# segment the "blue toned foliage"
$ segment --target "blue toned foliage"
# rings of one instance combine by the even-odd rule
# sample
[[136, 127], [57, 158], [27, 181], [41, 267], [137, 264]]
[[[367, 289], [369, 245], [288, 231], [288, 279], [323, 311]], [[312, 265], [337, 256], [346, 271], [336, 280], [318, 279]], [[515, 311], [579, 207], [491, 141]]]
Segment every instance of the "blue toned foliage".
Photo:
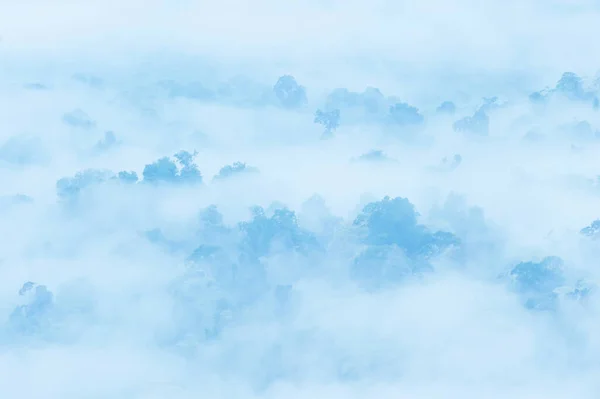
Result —
[[513, 267], [509, 273], [509, 277], [512, 282], [512, 288], [524, 299], [524, 305], [527, 309], [541, 311], [551, 311], [555, 310], [559, 302], [559, 296], [557, 289], [564, 287], [566, 283], [566, 279], [564, 275], [564, 263], [561, 258], [553, 256], [549, 256], [538, 262], [531, 261], [527, 262], [522, 262]]
[[48, 290], [46, 286], [37, 284], [32, 282], [26, 282], [19, 291], [19, 295], [25, 299], [25, 304], [17, 306], [10, 315], [9, 322], [12, 329], [21, 334], [29, 334], [41, 332], [47, 327], [50, 322], [49, 317], [54, 304], [54, 295]]
[[584, 88], [582, 79], [576, 74], [572, 72], [565, 72], [561, 77], [557, 83], [555, 87], [555, 91], [566, 96], [571, 99], [578, 100], [582, 100], [589, 99], [590, 95], [586, 93]]
[[404, 126], [415, 126], [420, 124], [425, 120], [416, 108], [402, 102], [395, 97], [386, 97], [378, 88], [368, 87], [362, 92], [354, 92], [344, 88], [338, 88], [332, 91], [328, 96], [326, 100], [324, 109], [328, 111], [339, 110], [344, 114], [344, 121], [349, 124], [356, 123], [393, 124]]
[[544, 258], [541, 262], [522, 262], [516, 265], [510, 272], [510, 276], [513, 281], [515, 289], [519, 292], [524, 293], [550, 293], [557, 288], [565, 284], [565, 279], [563, 275], [564, 263], [560, 258], [552, 256]]
[[353, 222], [354, 227], [358, 229], [359, 238], [366, 247], [352, 262], [350, 268], [350, 277], [365, 289], [374, 290], [393, 285], [434, 270], [429, 261], [451, 248], [460, 246], [460, 240], [452, 233], [441, 231], [433, 232], [423, 225], [418, 224], [418, 215], [413, 206], [407, 199], [398, 197], [393, 199], [386, 197], [380, 201], [367, 204]]
[[597, 286], [588, 281], [584, 280], [578, 280], [574, 287], [565, 294], [565, 298], [576, 301], [580, 301], [584, 300], [588, 298], [597, 291]]
[[362, 241], [369, 245], [395, 245], [404, 250], [408, 257], [421, 256], [427, 257], [436, 255], [447, 248], [460, 243], [457, 237], [450, 233], [444, 232], [431, 232], [425, 226], [418, 224], [417, 218], [419, 214], [415, 211], [414, 206], [405, 198], [398, 197], [394, 198], [386, 197], [380, 201], [367, 204], [355, 219], [353, 225], [362, 231]]
[[389, 285], [393, 285], [403, 281], [422, 272], [430, 271], [431, 267], [426, 263], [420, 262], [416, 262], [408, 258], [403, 250], [395, 245], [380, 245], [376, 246], [370, 246], [357, 256], [352, 263], [350, 267], [350, 277], [360, 283], [360, 285], [370, 290], [378, 289]]
[[188, 167], [193, 166], [194, 159], [197, 155], [197, 152], [191, 153], [187, 151], [182, 150], [174, 155], [178, 162], [185, 167]]
[[194, 152], [193, 154], [186, 151], [181, 151], [174, 155], [179, 162], [182, 166], [179, 172], [179, 181], [185, 183], [194, 184], [198, 184], [202, 183], [203, 179], [200, 171], [197, 166], [194, 162], [197, 152]]
[[56, 184], [57, 195], [62, 199], [75, 199], [82, 190], [93, 185], [103, 183], [112, 177], [112, 174], [108, 171], [92, 169], [88, 169], [83, 171], [76, 173], [74, 177], [67, 177], [59, 179]]
[[223, 220], [223, 216], [218, 210], [216, 205], [212, 205], [200, 211], [199, 220], [201, 224], [205, 229], [207, 227], [212, 229], [217, 228], [224, 228]]
[[236, 176], [247, 174], [254, 174], [258, 173], [258, 169], [241, 162], [235, 162], [231, 165], [227, 165], [221, 168], [216, 176], [214, 176], [214, 180], [222, 180], [230, 178]]
[[167, 157], [162, 157], [153, 163], [149, 164], [144, 167], [142, 175], [145, 182], [153, 183], [166, 182], [174, 183], [178, 181], [178, 169], [176, 164]]
[[436, 112], [439, 114], [446, 114], [453, 115], [456, 111], [456, 106], [453, 102], [449, 101], [445, 101], [437, 107]]
[[456, 154], [450, 159], [446, 158], [446, 157], [442, 159], [442, 169], [447, 170], [455, 170], [462, 162], [462, 157], [460, 154]]
[[190, 153], [186, 151], [180, 151], [174, 156], [182, 167], [178, 168], [177, 164], [168, 157], [163, 157], [151, 164], [146, 165], [142, 173], [144, 182], [153, 184], [164, 183], [176, 183], [201, 184], [203, 180], [201, 173], [193, 160], [197, 153]]
[[547, 99], [547, 95], [541, 92], [535, 92], [531, 94], [528, 97], [530, 101], [531, 102], [535, 104], [541, 104], [545, 103]]
[[358, 161], [371, 162], [386, 162], [392, 160], [381, 150], [372, 150], [368, 152], [361, 155], [357, 158]]
[[[222, 222], [222, 216], [213, 205], [201, 211], [199, 232], [196, 236], [200, 243], [187, 257], [188, 270], [184, 279], [178, 282], [180, 294], [185, 292], [185, 303], [180, 304], [190, 312], [203, 312], [204, 321], [202, 329], [206, 328], [213, 329], [213, 317], [220, 312], [212, 307], [223, 300], [234, 307], [229, 310], [240, 309], [249, 305], [268, 294], [272, 294], [277, 298], [279, 312], [285, 306], [289, 297], [290, 286], [273, 286], [268, 283], [264, 261], [267, 256], [288, 253], [292, 253], [304, 256], [311, 256], [321, 249], [316, 237], [310, 232], [298, 226], [295, 213], [285, 208], [275, 209], [269, 217], [261, 207], [252, 208], [253, 216], [251, 220], [237, 224], [237, 229], [227, 229]], [[206, 289], [215, 295], [210, 303], [203, 302], [202, 310], [196, 307], [199, 292], [195, 294], [189, 290], [190, 285], [204, 286], [203, 298], [207, 294]], [[203, 338], [216, 338], [222, 330], [222, 326]], [[179, 301], [184, 299], [178, 294]], [[186, 319], [189, 315], [182, 314]]]
[[216, 94], [220, 100], [226, 103], [241, 106], [251, 107], [269, 105], [269, 97], [273, 95], [272, 91], [272, 87], [262, 85], [254, 81], [246, 76], [238, 75], [220, 84], [217, 89]]
[[[417, 224], [417, 219], [418, 213], [416, 213], [413, 205], [405, 198], [395, 198], [385, 197], [383, 200], [367, 204], [353, 222], [354, 226], [366, 228], [367, 235], [364, 237], [367, 244], [376, 245], [384, 245], [415, 242], [417, 234], [413, 234], [417, 230], [425, 229]], [[406, 246], [415, 247], [410, 244]]]
[[299, 108], [304, 106], [307, 102], [306, 88], [300, 85], [299, 85], [294, 77], [290, 75], [282, 75], [273, 87], [273, 92], [281, 105], [286, 108]]
[[493, 97], [489, 98], [483, 97], [484, 102], [472, 116], [468, 116], [458, 120], [453, 124], [453, 128], [455, 131], [479, 136], [487, 136], [489, 133], [490, 120], [489, 119], [489, 112], [501, 107], [502, 105], [498, 103], [498, 97]]
[[216, 256], [222, 252], [222, 248], [218, 246], [214, 245], [206, 245], [202, 244], [196, 248], [188, 258], [188, 261], [197, 262], [216, 261]]
[[335, 110], [327, 111], [317, 110], [315, 114], [314, 123], [323, 125], [325, 129], [324, 136], [330, 135], [339, 127], [340, 119], [340, 109], [333, 109]]
[[385, 98], [381, 91], [377, 88], [371, 87], [367, 87], [361, 95], [361, 103], [367, 113], [371, 114], [375, 114], [379, 113], [385, 109], [385, 105], [389, 100], [385, 99]]
[[379, 89], [372, 87], [367, 87], [362, 93], [352, 92], [345, 88], [339, 88], [332, 91], [329, 95], [326, 102], [327, 108], [328, 109], [362, 108], [366, 114], [375, 115], [384, 113], [387, 111], [388, 101]]
[[95, 149], [99, 151], [105, 151], [117, 145], [118, 143], [116, 136], [113, 131], [108, 131], [104, 133], [104, 135], [103, 139], [99, 141], [98, 142], [95, 146]]
[[129, 172], [127, 171], [120, 171], [117, 176], [118, 180], [124, 183], [132, 184], [137, 182], [138, 181], [138, 177], [137, 173], [133, 171]]
[[389, 112], [391, 119], [393, 123], [401, 126], [418, 125], [424, 123], [424, 117], [420, 114], [418, 109], [415, 107], [405, 103], [397, 103], [389, 108]]
[[273, 250], [279, 250], [292, 251], [306, 255], [315, 250], [319, 249], [319, 244], [315, 236], [310, 232], [299, 227], [295, 212], [286, 208], [274, 210], [272, 216], [267, 216], [263, 208], [255, 206], [252, 210], [253, 217], [250, 221], [240, 223], [239, 228], [243, 235], [243, 239], [241, 245], [241, 251], [252, 259], [258, 259], [269, 254]]
[[[468, 82], [450, 82], [453, 65], [443, 65], [423, 90], [399, 84], [403, 99], [413, 98], [422, 110], [361, 83], [386, 81], [388, 56], [375, 59], [380, 76], [353, 76], [352, 90], [338, 89], [308, 107], [307, 91], [290, 74], [262, 85], [243, 78], [217, 82], [233, 65], [212, 69], [208, 59], [174, 62], [175, 50], [140, 71], [115, 72], [100, 66], [107, 75], [105, 90], [92, 90], [86, 78], [67, 81], [65, 98], [76, 96], [86, 110], [98, 112], [98, 128], [84, 119], [57, 120], [70, 105], [47, 103], [61, 96], [61, 75], [36, 76], [54, 87], [46, 93], [26, 91], [9, 76], [5, 105], [21, 94], [36, 115], [28, 120], [29, 108], [6, 110], [3, 141], [32, 129], [52, 157], [43, 168], [30, 165], [36, 162], [25, 139], [0, 148], [2, 243], [0, 265], [5, 281], [0, 331], [3, 359], [9, 397], [148, 397], [214, 396], [223, 397], [349, 396], [356, 387], [360, 396], [372, 397], [391, 392], [401, 395], [465, 397], [544, 395], [549, 378], [575, 369], [561, 397], [587, 397], [581, 388], [594, 379], [585, 367], [595, 367], [598, 301], [594, 263], [599, 251], [600, 220], [573, 233], [572, 222], [591, 209], [600, 192], [600, 181], [593, 180], [598, 141], [577, 142], [577, 155], [570, 148], [574, 140], [597, 137], [594, 103], [564, 99], [586, 97], [585, 80], [567, 75], [555, 90], [537, 92], [544, 106], [529, 104], [520, 83], [529, 84], [530, 76], [487, 86], [471, 75]], [[327, 143], [311, 136], [317, 129], [329, 134], [342, 125], [346, 134]], [[523, 145], [520, 138], [537, 128], [547, 140]], [[530, 260], [522, 255], [543, 253], [552, 246], [561, 256]], [[483, 92], [511, 96], [509, 107], [494, 97], [480, 99]], [[394, 74], [404, 80], [414, 65], [399, 65]], [[204, 167], [214, 167], [211, 183], [202, 186]], [[47, 286], [25, 283], [18, 297], [15, 291], [25, 279], [44, 280]], [[55, 183], [54, 172], [74, 168]], [[16, 378], [37, 382], [34, 391]], [[249, 63], [237, 63], [235, 70], [253, 69]], [[158, 83], [163, 76], [176, 76], [176, 81]], [[339, 75], [328, 77], [326, 84], [337, 84]], [[459, 91], [463, 88], [474, 88], [473, 97]], [[306, 70], [313, 81], [324, 75]], [[497, 137], [481, 139], [470, 137], [492, 133]], [[108, 150], [126, 137], [127, 145]], [[166, 150], [140, 164], [135, 161]], [[318, 25], [332, 19], [327, 11]], [[111, 166], [116, 173], [94, 169]], [[48, 375], [47, 365], [60, 365]], [[481, 102], [465, 112], [472, 100]], [[566, 214], [549, 218], [552, 211]]]
[[328, 97], [327, 102], [328, 107], [338, 108], [339, 107], [349, 107], [362, 106], [363, 102], [361, 94], [359, 93], [350, 92], [348, 89], [343, 88], [339, 88], [334, 90], [330, 93]]
[[231, 232], [230, 228], [224, 224], [223, 216], [215, 205], [212, 205], [200, 210], [197, 221], [197, 230], [194, 239], [204, 244], [222, 245], [225, 243], [230, 242], [228, 236]]
[[564, 72], [553, 89], [545, 89], [541, 91], [535, 92], [529, 95], [529, 100], [535, 104], [541, 104], [545, 103], [553, 96], [558, 94], [570, 100], [587, 102], [591, 101], [594, 109], [597, 109], [597, 100], [596, 93], [585, 89], [583, 79], [573, 72]]
[[587, 226], [579, 231], [583, 235], [594, 238], [599, 236], [600, 232], [600, 220], [595, 220], [588, 226]]
[[560, 130], [564, 133], [570, 138], [574, 140], [585, 141], [589, 141], [597, 139], [597, 132], [588, 121], [582, 120], [584, 121], [577, 121], [561, 126]]
[[481, 136], [486, 136], [489, 132], [489, 125], [490, 123], [489, 118], [485, 111], [482, 107], [475, 112], [473, 116], [469, 117], [465, 117], [455, 122], [453, 125], [454, 130], [458, 132], [468, 133]]
[[66, 124], [72, 127], [86, 129], [90, 129], [96, 127], [96, 122], [90, 118], [90, 116], [81, 109], [76, 109], [64, 114], [61, 120]]
[[507, 275], [511, 281], [511, 287], [523, 299], [523, 303], [526, 308], [530, 310], [543, 311], [556, 311], [562, 300], [582, 301], [590, 297], [595, 292], [595, 285], [584, 279], [577, 280], [574, 286], [570, 287], [567, 284], [569, 280], [566, 275], [566, 267], [564, 262], [561, 258], [554, 256], [544, 257], [541, 261], [534, 261], [522, 262], [514, 266]]
[[487, 112], [498, 108], [501, 106], [498, 102], [498, 97], [496, 96], [492, 96], [494, 97], [483, 97], [483, 103], [480, 109]]

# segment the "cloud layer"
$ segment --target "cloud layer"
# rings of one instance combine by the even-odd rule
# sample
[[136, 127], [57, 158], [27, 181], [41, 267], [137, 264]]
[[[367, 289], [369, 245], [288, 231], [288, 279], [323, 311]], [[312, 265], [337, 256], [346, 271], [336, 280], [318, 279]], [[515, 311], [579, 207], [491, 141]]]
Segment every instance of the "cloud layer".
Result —
[[600, 99], [595, 43], [588, 35], [599, 10], [595, 2], [532, 1], [482, 5], [476, 2], [309, 1], [300, 3], [224, 1], [212, 4], [191, 1], [45, 2], [31, 0], [3, 6], [0, 15], [0, 182], [0, 392], [7, 397], [48, 398], [283, 398], [596, 398], [599, 391], [598, 282]]

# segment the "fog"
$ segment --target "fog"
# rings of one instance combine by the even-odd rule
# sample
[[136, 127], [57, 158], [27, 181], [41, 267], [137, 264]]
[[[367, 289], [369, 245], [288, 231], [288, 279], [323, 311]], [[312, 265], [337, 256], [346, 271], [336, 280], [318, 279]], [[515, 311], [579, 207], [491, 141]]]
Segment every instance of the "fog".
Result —
[[358, 398], [597, 398], [600, 391], [600, 304], [597, 291], [600, 226], [600, 92], [598, 45], [591, 32], [600, 10], [594, 1], [508, 1], [488, 4], [472, 1], [317, 1], [293, 2], [109, 1], [25, 0], [0, 6], [0, 395], [9, 398]]

